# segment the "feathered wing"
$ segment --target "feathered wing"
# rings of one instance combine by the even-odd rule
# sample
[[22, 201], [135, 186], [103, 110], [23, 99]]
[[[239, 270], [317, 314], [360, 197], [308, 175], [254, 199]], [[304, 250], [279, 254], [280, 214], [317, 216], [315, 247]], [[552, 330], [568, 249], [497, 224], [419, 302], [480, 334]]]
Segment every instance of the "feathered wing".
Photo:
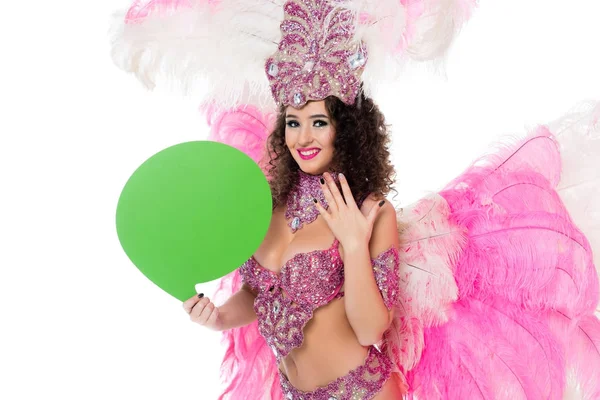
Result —
[[[284, 0], [135, 0], [128, 10], [116, 14], [112, 29], [112, 57], [119, 68], [134, 74], [149, 90], [162, 83], [199, 97], [203, 104], [212, 104], [222, 109], [229, 109], [251, 104], [264, 112], [272, 112], [274, 105], [265, 71], [265, 62], [277, 49], [281, 37], [280, 24], [283, 19]], [[476, 0], [383, 0], [375, 2], [370, 0], [330, 0], [351, 11], [355, 14], [356, 39], [365, 41], [370, 55], [363, 81], [366, 93], [370, 95], [380, 85], [386, 85], [385, 80], [392, 79], [404, 60], [428, 61], [438, 59], [444, 55], [476, 4]]]
[[541, 126], [522, 139], [511, 139], [480, 159], [437, 194], [430, 196], [399, 212], [398, 217], [403, 243], [402, 295], [398, 304], [393, 328], [387, 332], [383, 346], [406, 376], [412, 398], [425, 399], [562, 399], [564, 395], [574, 394], [584, 399], [599, 398], [600, 388], [600, 322], [594, 314], [599, 303], [599, 284], [590, 241], [598, 248], [600, 165], [597, 156], [600, 152], [600, 105], [591, 103], [548, 126]]

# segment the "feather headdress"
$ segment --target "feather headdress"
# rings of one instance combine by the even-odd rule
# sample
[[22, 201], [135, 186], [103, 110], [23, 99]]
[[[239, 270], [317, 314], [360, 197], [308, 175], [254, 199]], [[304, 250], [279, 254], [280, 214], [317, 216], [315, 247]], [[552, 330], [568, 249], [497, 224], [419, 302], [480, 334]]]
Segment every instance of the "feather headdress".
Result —
[[[201, 97], [202, 102], [228, 110], [243, 105], [252, 105], [263, 111], [273, 111], [275, 104], [265, 69], [265, 61], [278, 50], [282, 37], [280, 26], [284, 20], [284, 4], [282, 0], [136, 0], [128, 10], [117, 14], [112, 33], [112, 55], [116, 64], [125, 71], [133, 73], [150, 90], [161, 82]], [[443, 56], [476, 4], [476, 0], [381, 0], [376, 2], [365, 0], [328, 0], [333, 7], [351, 14], [355, 43], [364, 43], [370, 59], [364, 67], [362, 78], [363, 89], [368, 96], [391, 74], [396, 74], [401, 60], [433, 60]]]

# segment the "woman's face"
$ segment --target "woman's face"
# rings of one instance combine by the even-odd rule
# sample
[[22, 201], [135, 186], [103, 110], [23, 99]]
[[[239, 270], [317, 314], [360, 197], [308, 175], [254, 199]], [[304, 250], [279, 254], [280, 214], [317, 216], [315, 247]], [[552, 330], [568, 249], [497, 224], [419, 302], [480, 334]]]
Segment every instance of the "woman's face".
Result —
[[294, 159], [297, 163], [302, 171], [308, 174], [315, 175], [321, 174], [329, 170], [333, 159], [334, 149], [335, 129], [326, 109], [324, 101], [313, 101], [307, 103], [302, 109], [298, 110], [288, 105], [286, 112], [286, 123], [285, 136], [286, 144]]

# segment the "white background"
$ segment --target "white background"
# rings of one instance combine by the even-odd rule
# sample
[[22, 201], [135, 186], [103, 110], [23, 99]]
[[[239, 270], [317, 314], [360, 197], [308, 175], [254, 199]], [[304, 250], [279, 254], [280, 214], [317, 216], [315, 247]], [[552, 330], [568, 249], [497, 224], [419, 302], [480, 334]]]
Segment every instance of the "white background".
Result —
[[[117, 240], [114, 223], [117, 198], [129, 175], [147, 158], [172, 144], [206, 138], [206, 127], [194, 99], [161, 92], [147, 93], [135, 79], [114, 67], [109, 56], [108, 30], [111, 12], [129, 6], [126, 1], [7, 2], [0, 13], [0, 235], [0, 399], [215, 399], [217, 395], [218, 367], [222, 353], [217, 335], [190, 323], [179, 302], [155, 287], [128, 261]], [[600, 23], [600, 6], [594, 0], [506, 0], [483, 2], [447, 57], [446, 78], [418, 69], [407, 71], [404, 79], [377, 100], [394, 129], [394, 161], [399, 175], [397, 204], [408, 204], [428, 190], [437, 190], [486, 149], [488, 144], [502, 134], [523, 134], [527, 128], [555, 119], [582, 100], [600, 98]], [[210, 293], [211, 285], [202, 285], [203, 292]]]

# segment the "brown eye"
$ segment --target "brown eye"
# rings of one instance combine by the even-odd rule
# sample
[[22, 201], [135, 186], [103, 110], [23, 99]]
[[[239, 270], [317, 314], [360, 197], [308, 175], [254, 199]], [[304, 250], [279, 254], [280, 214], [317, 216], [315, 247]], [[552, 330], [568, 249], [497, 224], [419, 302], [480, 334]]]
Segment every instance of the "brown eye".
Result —
[[326, 121], [321, 120], [317, 120], [314, 122], [314, 126], [317, 127], [323, 127], [328, 125]]
[[299, 126], [298, 122], [291, 120], [293, 121], [289, 121], [285, 124], [289, 127], [294, 128]]

